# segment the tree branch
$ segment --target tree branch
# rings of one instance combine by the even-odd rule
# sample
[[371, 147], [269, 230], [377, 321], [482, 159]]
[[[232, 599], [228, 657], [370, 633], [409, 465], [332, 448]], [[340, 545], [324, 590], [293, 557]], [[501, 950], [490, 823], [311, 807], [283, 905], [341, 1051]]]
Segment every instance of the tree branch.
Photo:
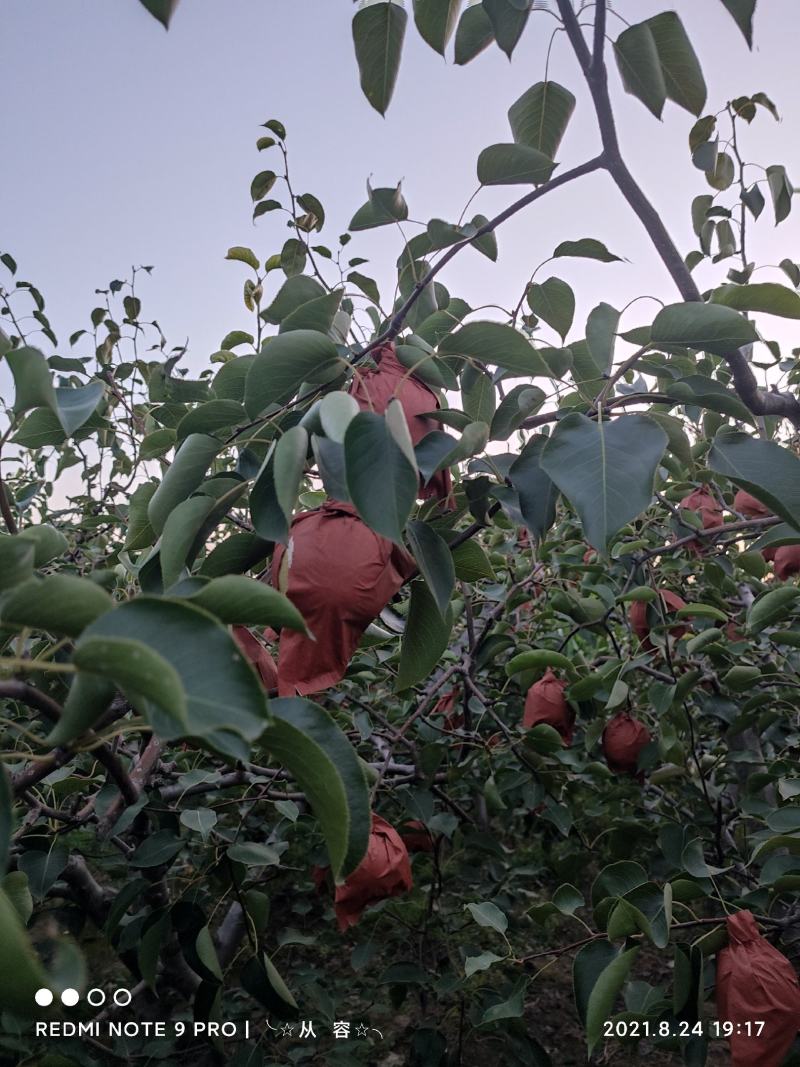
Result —
[[[685, 302], [700, 302], [702, 296], [691, 274], [658, 213], [630, 171], [621, 153], [608, 87], [607, 68], [604, 59], [604, 44], [605, 0], [597, 0], [594, 33], [595, 52], [592, 58], [570, 0], [557, 0], [558, 9], [569, 39], [583, 72], [595, 107], [603, 148], [602, 163], [645, 229]], [[757, 415], [773, 415], [787, 418], [800, 429], [800, 402], [795, 396], [760, 389], [744, 349], [730, 351], [723, 357], [731, 369], [736, 392], [751, 412]]]

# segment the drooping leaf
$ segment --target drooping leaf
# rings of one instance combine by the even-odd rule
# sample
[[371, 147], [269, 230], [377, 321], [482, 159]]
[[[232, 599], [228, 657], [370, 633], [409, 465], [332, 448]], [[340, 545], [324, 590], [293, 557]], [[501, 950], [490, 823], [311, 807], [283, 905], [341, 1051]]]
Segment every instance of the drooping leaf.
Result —
[[178, 5], [179, 0], [139, 0], [145, 9], [163, 25], [168, 30], [170, 21]]
[[787, 448], [773, 441], [761, 440], [739, 432], [720, 432], [715, 438], [708, 456], [708, 465], [710, 469], [729, 478], [738, 486], [745, 489], [768, 506], [774, 512], [795, 528], [800, 530], [800, 460]]
[[555, 159], [560, 144], [575, 107], [575, 97], [570, 91], [554, 81], [541, 81], [533, 85], [509, 109], [508, 116], [515, 142], [532, 147], [551, 159]]
[[641, 514], [651, 504], [655, 473], [667, 444], [667, 436], [658, 424], [645, 415], [626, 415], [610, 422], [594, 422], [583, 415], [574, 412], [561, 420], [541, 453], [540, 464], [544, 471], [572, 503], [581, 520], [586, 538], [599, 552], [605, 553], [610, 540], [621, 527]]
[[455, 570], [452, 555], [445, 540], [429, 525], [420, 521], [408, 522], [407, 532], [412, 553], [442, 616], [446, 616], [455, 585]]
[[641, 101], [657, 118], [661, 117], [667, 96], [665, 80], [652, 30], [647, 21], [629, 27], [620, 34], [615, 43], [614, 48], [618, 67], [626, 91]]
[[401, 692], [425, 678], [434, 669], [447, 645], [453, 624], [452, 609], [448, 610], [444, 619], [425, 581], [418, 579], [411, 584], [410, 608], [401, 647], [400, 662], [395, 687], [395, 692]]
[[555, 511], [558, 498], [558, 491], [549, 475], [542, 469], [541, 462], [542, 452], [548, 439], [535, 434], [527, 443], [509, 470], [508, 476], [519, 497], [520, 509], [526, 525], [535, 540], [540, 541], [551, 527], [555, 519]]
[[494, 31], [490, 20], [481, 0], [467, 0], [467, 5], [460, 18], [456, 31], [455, 41], [454, 60], [457, 65], [464, 65], [468, 63], [489, 46], [494, 39]]
[[344, 440], [347, 486], [350, 497], [360, 516], [372, 529], [398, 544], [402, 544], [402, 531], [416, 499], [417, 487], [417, 473], [409, 458], [391, 431], [386, 418], [372, 412], [364, 411], [355, 416], [347, 427]]
[[785, 167], [781, 165], [771, 165], [766, 171], [768, 183], [773, 203], [776, 225], [785, 220], [791, 211], [794, 188], [788, 177]]
[[478, 180], [483, 185], [538, 184], [545, 182], [549, 179], [555, 167], [554, 163], [540, 151], [527, 145], [510, 143], [506, 144], [496, 144], [483, 149], [478, 158], [477, 169]]
[[169, 515], [174, 508], [189, 497], [201, 484], [211, 464], [222, 447], [220, 440], [207, 434], [197, 433], [188, 436], [178, 450], [174, 459], [148, 504], [147, 513], [150, 524], [156, 533], [161, 533]]
[[335, 881], [339, 883], [358, 866], [366, 852], [371, 824], [368, 793], [363, 770], [354, 750], [327, 712], [312, 702], [298, 698], [283, 698], [271, 701], [273, 720], [261, 736], [261, 742], [292, 775], [307, 797], [320, 824], [327, 846]]
[[589, 996], [586, 1011], [586, 1032], [588, 1049], [590, 1055], [603, 1036], [603, 1022], [611, 1016], [614, 1003], [639, 952], [639, 947], [633, 947], [610, 961], [597, 977]]
[[414, 0], [413, 8], [416, 27], [423, 38], [434, 50], [443, 56], [447, 44], [455, 29], [461, 6], [461, 0]]
[[526, 26], [530, 10], [530, 0], [522, 0], [522, 2], [512, 2], [512, 0], [483, 0], [483, 6], [489, 18], [497, 44], [506, 55], [510, 58]]
[[752, 49], [753, 39], [753, 18], [756, 6], [756, 0], [722, 0], [723, 5], [733, 18], [746, 40], [749, 48]]
[[667, 98], [698, 117], [705, 107], [707, 91], [699, 61], [678, 14], [673, 11], [666, 11], [649, 18], [646, 22], [653, 36], [663, 76]]
[[362, 90], [370, 104], [383, 116], [386, 112], [393, 93], [398, 73], [408, 16], [403, 6], [395, 0], [371, 0], [366, 4], [360, 7], [353, 18], [352, 31]]

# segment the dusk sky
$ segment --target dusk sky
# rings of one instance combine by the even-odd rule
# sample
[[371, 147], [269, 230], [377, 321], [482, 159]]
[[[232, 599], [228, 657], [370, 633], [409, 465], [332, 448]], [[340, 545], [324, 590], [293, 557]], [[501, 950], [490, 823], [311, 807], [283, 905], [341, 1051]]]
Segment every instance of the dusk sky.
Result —
[[[280, 248], [288, 233], [276, 212], [252, 226], [249, 181], [259, 169], [277, 166], [277, 157], [254, 150], [262, 121], [275, 116], [287, 124], [291, 169], [297, 191], [314, 193], [325, 205], [329, 222], [315, 239], [332, 247], [365, 197], [365, 181], [388, 186], [402, 179], [412, 219], [456, 218], [477, 185], [475, 163], [483, 146], [510, 139], [506, 113], [510, 104], [544, 73], [545, 55], [556, 21], [544, 12], [533, 15], [511, 65], [494, 45], [464, 69], [445, 62], [424, 44], [410, 24], [395, 99], [385, 120], [369, 107], [359, 88], [350, 27], [354, 6], [349, 0], [182, 0], [168, 33], [133, 0], [4, 0], [3, 212], [0, 244], [18, 260], [21, 276], [40, 286], [64, 353], [68, 333], [87, 325], [95, 291], [137, 264], [154, 264], [154, 273], [140, 285], [144, 317], [157, 317], [172, 345], [190, 341], [188, 364], [196, 374], [229, 330], [250, 326], [240, 295], [247, 268], [223, 259], [230, 244], [250, 245], [262, 259]], [[564, 238], [597, 237], [630, 262], [607, 265], [567, 260], [551, 266], [577, 289], [579, 305], [574, 337], [582, 336], [586, 313], [601, 299], [620, 307], [644, 292], [676, 300], [669, 278], [609, 179], [598, 173], [551, 195], [499, 231], [500, 257], [496, 265], [469, 248], [441, 276], [452, 292], [474, 304], [514, 305], [532, 269]], [[746, 157], [762, 164], [784, 163], [794, 181], [800, 183], [800, 105], [796, 69], [800, 32], [797, 0], [759, 0], [753, 54], [718, 0], [614, 0], [614, 8], [634, 22], [670, 6], [679, 12], [699, 53], [709, 90], [707, 112], [718, 111], [732, 97], [764, 90], [780, 108], [782, 124], [761, 111], [740, 146]], [[692, 196], [709, 190], [690, 162], [686, 141], [693, 117], [668, 102], [661, 124], [623, 90], [611, 59], [611, 81], [623, 148], [684, 253], [696, 245], [688, 213]], [[559, 154], [562, 170], [588, 158], [598, 150], [593, 114], [564, 34], [553, 45], [549, 76], [574, 90], [579, 102]], [[800, 205], [777, 231], [768, 206], [750, 244], [758, 263], [800, 257]], [[376, 277], [386, 298], [402, 238], [389, 228], [356, 235], [347, 251], [370, 260], [361, 270]], [[482, 191], [472, 208], [489, 216], [525, 191], [519, 186]], [[658, 306], [640, 301], [623, 318], [623, 328], [651, 321]], [[769, 318], [769, 334], [797, 346], [793, 324]], [[722, 280], [731, 262], [698, 270], [700, 288]], [[761, 271], [755, 280], [787, 280], [779, 273]], [[610, 16], [609, 34], [616, 38], [624, 23]], [[278, 271], [270, 277], [266, 297], [282, 280]]]

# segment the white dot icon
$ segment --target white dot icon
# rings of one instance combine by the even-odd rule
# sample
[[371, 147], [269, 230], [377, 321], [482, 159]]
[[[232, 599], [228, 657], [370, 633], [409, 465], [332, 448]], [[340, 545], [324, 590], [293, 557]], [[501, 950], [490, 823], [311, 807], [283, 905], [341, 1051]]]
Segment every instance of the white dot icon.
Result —
[[53, 1000], [53, 994], [51, 990], [44, 988], [40, 988], [35, 994], [35, 1000], [38, 1005], [44, 1007], [49, 1006]]
[[80, 999], [78, 991], [72, 988], [67, 988], [62, 992], [61, 997], [62, 1002], [65, 1006], [72, 1007], [76, 1005]]

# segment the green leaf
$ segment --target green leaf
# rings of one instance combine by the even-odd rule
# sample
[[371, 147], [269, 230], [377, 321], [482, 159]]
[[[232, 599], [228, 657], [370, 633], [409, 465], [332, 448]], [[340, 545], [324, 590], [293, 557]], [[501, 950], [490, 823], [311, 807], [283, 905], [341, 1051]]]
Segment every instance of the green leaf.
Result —
[[541, 467], [575, 507], [583, 526], [586, 540], [601, 553], [605, 553], [610, 540], [619, 529], [642, 513], [652, 501], [655, 472], [667, 445], [667, 436], [658, 424], [645, 415], [625, 415], [611, 422], [593, 422], [584, 415], [573, 413], [561, 420], [541, 453]]
[[800, 460], [787, 448], [776, 443], [755, 438], [743, 433], [718, 433], [708, 455], [708, 465], [710, 469], [731, 479], [737, 486], [750, 492], [796, 529], [800, 529]]
[[38, 1011], [34, 998], [36, 991], [40, 988], [48, 986], [48, 981], [40, 962], [33, 952], [24, 928], [15, 908], [3, 888], [0, 888], [0, 943], [3, 947], [3, 964], [0, 968], [0, 1009], [17, 1013], [28, 1017], [37, 1015]]
[[234, 246], [229, 248], [225, 258], [227, 260], [240, 261], [250, 266], [257, 271], [259, 268], [259, 261], [254, 252], [249, 248], [242, 246]]
[[[185, 601], [140, 595], [104, 615], [84, 631], [77, 644], [75, 656], [80, 658], [84, 645], [95, 640], [114, 642], [139, 642], [168, 663], [180, 677], [187, 714], [188, 728], [180, 728], [174, 714], [166, 714], [150, 699], [137, 699], [136, 704], [161, 738], [171, 740], [184, 736], [195, 737], [225, 755], [245, 760], [250, 758], [250, 744], [258, 738], [269, 721], [266, 698], [256, 673], [244, 659], [229, 632], [213, 616]], [[135, 663], [109, 662], [101, 663], [101, 674], [117, 681], [115, 671], [119, 669], [123, 685], [136, 686]]]
[[545, 392], [536, 386], [523, 384], [515, 387], [508, 392], [501, 402], [491, 421], [490, 434], [492, 440], [507, 440], [526, 418], [540, 408], [546, 399]]
[[0, 594], [33, 576], [35, 547], [30, 541], [20, 540], [18, 536], [4, 535], [0, 536]]
[[590, 1055], [602, 1037], [604, 1021], [610, 1017], [616, 999], [627, 977], [631, 967], [639, 951], [637, 946], [612, 959], [598, 976], [589, 995], [586, 1012], [586, 1027], [588, 1051]]
[[550, 159], [555, 159], [560, 144], [575, 107], [575, 97], [570, 91], [553, 81], [541, 81], [533, 85], [509, 109], [508, 116], [515, 142], [534, 148]]
[[619, 323], [620, 313], [608, 303], [601, 303], [589, 313], [586, 328], [586, 342], [590, 356], [598, 371], [598, 376], [603, 376], [609, 372], [613, 363], [614, 347], [616, 332]]
[[621, 258], [611, 253], [601, 241], [591, 238], [584, 238], [574, 241], [570, 240], [561, 242], [554, 251], [551, 258], [567, 257], [584, 258], [592, 259], [607, 263], [618, 261], [622, 261]]
[[273, 548], [270, 542], [253, 533], [237, 533], [218, 544], [206, 557], [200, 569], [200, 574], [212, 578], [220, 577], [229, 574], [241, 574], [263, 562]]
[[[135, 706], [147, 707], [142, 701], [153, 703], [185, 733], [188, 727], [186, 700], [180, 676], [171, 664], [153, 648], [140, 641], [125, 638], [87, 637], [74, 652], [73, 661], [79, 669], [112, 681], [124, 692]], [[50, 744], [59, 744], [60, 731], [57, 726], [49, 740]]]
[[197, 550], [192, 551], [199, 533], [215, 506], [215, 500], [209, 496], [199, 495], [183, 501], [174, 508], [167, 517], [161, 536], [159, 557], [161, 573], [164, 588], [169, 589], [185, 575], [185, 568], [190, 568]]
[[525, 145], [509, 143], [503, 143], [490, 146], [482, 150], [478, 158], [477, 169], [478, 180], [482, 185], [541, 184], [549, 179], [555, 167], [553, 161], [536, 149]]
[[274, 456], [269, 454], [257, 475], [251, 490], [249, 500], [251, 520], [256, 533], [268, 542], [276, 541], [284, 544], [288, 543], [289, 529], [289, 522], [278, 501], [275, 483]]
[[707, 91], [699, 61], [678, 15], [673, 11], [666, 11], [649, 18], [645, 24], [652, 33], [663, 75], [667, 98], [698, 117], [703, 111], [707, 96]]
[[207, 841], [210, 833], [218, 821], [218, 816], [214, 810], [206, 808], [198, 808], [200, 809], [182, 810], [180, 817], [180, 822], [190, 830], [200, 833], [204, 841]]
[[444, 55], [445, 48], [455, 28], [461, 6], [461, 0], [415, 0], [413, 5], [415, 22], [418, 30], [423, 39], [439, 54]]
[[496, 391], [491, 375], [486, 371], [469, 364], [462, 371], [461, 382], [462, 406], [465, 414], [474, 422], [491, 423], [496, 409]]
[[39, 350], [31, 347], [24, 346], [7, 352], [5, 359], [11, 371], [15, 387], [14, 412], [20, 414], [30, 409], [45, 406], [56, 412], [55, 395], [51, 373], [45, 357]]
[[722, 0], [723, 5], [733, 18], [746, 40], [749, 48], [752, 49], [753, 39], [753, 29], [752, 24], [757, 0]]
[[14, 810], [14, 798], [9, 777], [4, 765], [0, 764], [0, 876], [5, 875], [8, 865], [12, 835], [15, 827]]
[[20, 628], [29, 627], [71, 637], [77, 637], [83, 629], [99, 616], [113, 607], [113, 602], [107, 593], [93, 581], [68, 574], [53, 574], [41, 579], [33, 578], [17, 586], [8, 599], [3, 602], [0, 614], [3, 624]]
[[245, 842], [230, 846], [226, 852], [230, 859], [248, 866], [267, 866], [280, 865], [280, 853], [274, 848], [267, 844], [255, 842]]
[[527, 988], [528, 978], [523, 976], [516, 982], [510, 995], [503, 1001], [492, 1005], [486, 1009], [481, 1017], [479, 1025], [483, 1026], [507, 1019], [521, 1018], [524, 1013], [525, 1004], [524, 999]]
[[524, 335], [511, 327], [493, 321], [479, 321], [470, 323], [447, 335], [439, 344], [439, 354], [455, 354], [478, 360], [485, 364], [497, 366], [523, 377], [541, 376], [551, 378], [551, 371], [541, 356]]
[[156, 484], [150, 481], [138, 486], [131, 496], [129, 503], [126, 532], [125, 551], [138, 551], [152, 545], [156, 538], [155, 532], [152, 528], [147, 514], [149, 503], [157, 488]]
[[324, 334], [311, 330], [300, 329], [271, 338], [255, 358], [247, 375], [245, 390], [245, 406], [249, 415], [254, 418], [259, 415], [271, 404], [281, 404], [291, 398], [305, 380], [312, 382], [321, 380], [334, 369], [339, 361], [337, 349], [333, 342]]
[[414, 580], [411, 585], [411, 597], [406, 627], [401, 646], [400, 662], [395, 687], [395, 692], [401, 692], [425, 678], [437, 664], [448, 643], [452, 626], [452, 610], [443, 618], [425, 582], [421, 580]]
[[457, 27], [455, 39], [454, 60], [457, 65], [465, 65], [488, 47], [494, 39], [494, 31], [490, 20], [481, 0], [467, 0], [467, 6], [461, 16]]
[[407, 13], [401, 5], [393, 0], [377, 2], [373, 1], [356, 12], [352, 25], [352, 33], [360, 76], [361, 88], [370, 104], [383, 116], [386, 112], [393, 93], [399, 68], [407, 21]]
[[179, 0], [139, 0], [145, 9], [163, 25], [168, 30], [170, 21], [178, 5]]
[[176, 453], [175, 458], [149, 502], [147, 512], [149, 521], [154, 531], [160, 534], [163, 530], [170, 512], [179, 504], [188, 498], [202, 483], [210, 466], [222, 447], [222, 443], [216, 438], [205, 434], [196, 433], [188, 436]]
[[95, 411], [104, 394], [105, 388], [102, 382], [94, 381], [84, 386], [68, 388], [58, 388], [54, 389], [55, 399], [55, 412], [66, 436], [71, 436], [88, 421]]
[[800, 591], [796, 586], [787, 585], [768, 590], [756, 598], [747, 610], [746, 628], [748, 634], [755, 634], [782, 621], [792, 613], [796, 606]]
[[469, 911], [475, 921], [480, 926], [493, 929], [503, 935], [508, 927], [508, 918], [496, 905], [490, 902], [464, 904], [464, 909]]
[[420, 571], [425, 580], [442, 616], [446, 616], [455, 586], [455, 571], [453, 558], [446, 542], [431, 526], [419, 521], [412, 521], [407, 524], [407, 533], [411, 549]]
[[[480, 236], [475, 238], [470, 242], [473, 246], [493, 262], [497, 261], [498, 255], [498, 245], [496, 235], [492, 230]], [[481, 228], [486, 225], [489, 221], [486, 216], [478, 214], [471, 219], [471, 224], [476, 230]]]
[[599, 977], [610, 963], [619, 956], [619, 950], [606, 941], [598, 939], [583, 946], [576, 955], [573, 966], [573, 988], [578, 1016], [585, 1028], [590, 997]]
[[520, 508], [526, 526], [535, 540], [541, 541], [554, 522], [558, 491], [549, 475], [542, 469], [541, 458], [548, 439], [535, 434], [528, 441], [510, 468], [508, 476], [514, 489], [518, 493]]
[[742, 421], [753, 422], [753, 415], [733, 390], [727, 388], [719, 381], [700, 375], [691, 375], [671, 383], [665, 391], [683, 403], [696, 405], [731, 416]]
[[501, 962], [507, 957], [502, 957], [487, 951], [474, 956], [468, 956], [465, 960], [465, 976], [469, 979], [473, 974], [487, 970], [496, 962]]
[[262, 200], [269, 192], [273, 187], [277, 179], [275, 172], [270, 170], [265, 170], [260, 172], [252, 179], [250, 192], [253, 203]]
[[789, 215], [792, 206], [793, 186], [789, 179], [785, 168], [781, 165], [774, 165], [767, 168], [766, 172], [775, 214], [776, 225], [783, 221]]
[[648, 21], [628, 27], [620, 34], [614, 45], [614, 49], [618, 67], [626, 91], [641, 101], [657, 118], [661, 117], [667, 96], [665, 80], [654, 36]]
[[297, 1019], [298, 1007], [295, 999], [266, 953], [260, 953], [248, 961], [241, 973], [241, 982], [246, 991], [272, 1014], [281, 1019]]
[[323, 399], [319, 408], [319, 415], [321, 424], [326, 436], [332, 441], [343, 444], [347, 428], [352, 420], [359, 412], [358, 402], [350, 394], [339, 391], [328, 393]]
[[49, 524], [44, 524], [22, 528], [17, 535], [19, 539], [34, 544], [34, 567], [39, 568], [61, 556], [67, 551], [68, 541], [62, 532]]
[[159, 830], [144, 840], [128, 860], [129, 865], [135, 868], [148, 868], [170, 863], [177, 855], [183, 846], [183, 840], [175, 835], [171, 830]]
[[665, 306], [658, 314], [652, 325], [651, 338], [654, 345], [665, 344], [683, 345], [693, 349], [700, 349], [723, 356], [759, 339], [755, 326], [735, 310], [716, 304], [705, 304], [697, 302], [687, 302]]
[[380, 305], [380, 295], [377, 284], [375, 280], [357, 271], [353, 271], [347, 276], [348, 280], [354, 284], [376, 305]]
[[297, 238], [289, 238], [284, 244], [280, 254], [280, 265], [287, 277], [298, 276], [302, 274], [306, 265], [308, 253], [305, 243]]
[[408, 206], [401, 192], [401, 183], [393, 188], [379, 188], [373, 189], [368, 185], [368, 201], [354, 215], [347, 229], [353, 231], [363, 230], [404, 221], [408, 218]]
[[274, 325], [278, 325], [292, 313], [306, 303], [325, 296], [327, 292], [316, 279], [307, 275], [297, 275], [286, 280], [278, 291], [273, 301], [262, 313], [262, 317], [268, 322]]
[[408, 457], [389, 427], [387, 418], [365, 410], [355, 416], [349, 424], [344, 437], [347, 487], [352, 501], [363, 521], [375, 531], [398, 544], [402, 544], [402, 531], [414, 505], [417, 493], [417, 474]]
[[527, 300], [531, 311], [549, 325], [560, 335], [563, 342], [572, 325], [575, 309], [575, 296], [571, 287], [561, 279], [551, 276], [542, 283], [533, 283], [528, 287]]
[[334, 878], [339, 885], [359, 865], [367, 850], [371, 824], [368, 790], [360, 762], [354, 750], [327, 712], [312, 702], [298, 698], [283, 698], [272, 701], [273, 722], [261, 736], [261, 742], [298, 782], [319, 821], [327, 847]]
[[101, 675], [78, 673], [74, 678], [65, 702], [61, 718], [48, 737], [48, 743], [53, 744], [66, 745], [93, 727], [98, 718], [109, 706], [115, 694], [115, 686]]
[[29, 886], [27, 875], [21, 871], [13, 871], [6, 875], [0, 882], [0, 890], [4, 891], [8, 899], [15, 909], [23, 925], [27, 925], [33, 912], [33, 901]]
[[489, 18], [497, 44], [506, 55], [510, 58], [525, 28], [530, 12], [530, 3], [526, 0], [522, 4], [506, 0], [483, 0], [483, 6]]
[[490, 561], [483, 548], [472, 539], [452, 550], [452, 556], [456, 578], [466, 582], [474, 582], [485, 578], [493, 581], [496, 576]]
[[298, 425], [292, 427], [283, 434], [276, 445], [274, 456], [274, 478], [276, 498], [287, 520], [290, 521], [297, 501], [297, 496], [305, 467], [308, 444], [308, 433], [302, 426]]
[[156, 431], [148, 436], [147, 441], [162, 433], [173, 432], [173, 438], [180, 442], [184, 440], [193, 433], [214, 434], [221, 430], [227, 430], [247, 420], [247, 414], [242, 404], [233, 399], [215, 399], [200, 404], [181, 419], [175, 431]]
[[795, 319], [800, 318], [800, 295], [792, 289], [783, 285], [769, 282], [743, 285], [727, 284], [712, 290], [711, 299], [713, 303], [733, 308], [738, 311], [767, 313]]
[[176, 444], [176, 430], [166, 427], [161, 427], [142, 438], [139, 450], [139, 457], [143, 460], [149, 460], [164, 457]]
[[288, 598], [264, 582], [241, 575], [230, 574], [211, 580], [187, 598], [193, 604], [209, 612], [224, 623], [251, 626], [270, 626], [276, 629], [283, 627], [307, 633], [305, 622], [301, 614]]

